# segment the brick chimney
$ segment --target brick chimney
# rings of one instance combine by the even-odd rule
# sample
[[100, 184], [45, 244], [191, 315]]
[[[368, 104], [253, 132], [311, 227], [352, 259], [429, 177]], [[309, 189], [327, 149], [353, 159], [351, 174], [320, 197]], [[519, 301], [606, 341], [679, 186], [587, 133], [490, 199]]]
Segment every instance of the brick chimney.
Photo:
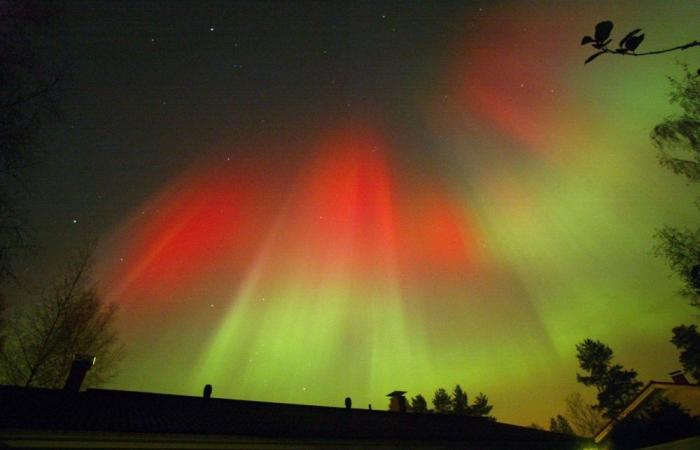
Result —
[[395, 412], [406, 412], [407, 408], [407, 401], [404, 395], [407, 391], [394, 391], [386, 395], [390, 398], [389, 410]]
[[687, 385], [690, 384], [689, 382], [681, 370], [677, 370], [669, 374], [675, 384], [683, 385]]
[[79, 392], [82, 384], [87, 373], [94, 364], [96, 359], [93, 355], [76, 354], [72, 363], [71, 368], [63, 389], [70, 392]]

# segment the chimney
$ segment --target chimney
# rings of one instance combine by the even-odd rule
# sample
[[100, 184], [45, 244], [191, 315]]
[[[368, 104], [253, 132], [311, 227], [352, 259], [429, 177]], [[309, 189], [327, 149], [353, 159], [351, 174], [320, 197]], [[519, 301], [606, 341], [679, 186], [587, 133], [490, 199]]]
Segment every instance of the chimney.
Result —
[[690, 384], [689, 382], [681, 370], [677, 370], [669, 374], [675, 384], [683, 385], [687, 385]]
[[406, 399], [404, 395], [407, 391], [394, 391], [386, 395], [390, 398], [389, 410], [395, 412], [406, 412], [407, 408], [407, 403]]
[[71, 368], [63, 389], [70, 392], [79, 392], [82, 384], [87, 373], [95, 363], [96, 358], [92, 355], [76, 354], [72, 363]]

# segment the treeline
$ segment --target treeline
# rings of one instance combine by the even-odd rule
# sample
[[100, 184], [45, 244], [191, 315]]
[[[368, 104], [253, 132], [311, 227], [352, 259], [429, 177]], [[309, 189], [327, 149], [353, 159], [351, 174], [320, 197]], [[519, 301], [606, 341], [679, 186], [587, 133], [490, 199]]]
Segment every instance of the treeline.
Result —
[[438, 388], [435, 392], [432, 401], [432, 408], [428, 408], [428, 403], [423, 395], [419, 394], [411, 399], [407, 409], [412, 412], [419, 413], [432, 413], [462, 415], [480, 417], [484, 417], [490, 420], [497, 420], [489, 414], [494, 407], [488, 403], [488, 397], [482, 393], [478, 393], [470, 405], [467, 393], [457, 384], [450, 395], [444, 388]]

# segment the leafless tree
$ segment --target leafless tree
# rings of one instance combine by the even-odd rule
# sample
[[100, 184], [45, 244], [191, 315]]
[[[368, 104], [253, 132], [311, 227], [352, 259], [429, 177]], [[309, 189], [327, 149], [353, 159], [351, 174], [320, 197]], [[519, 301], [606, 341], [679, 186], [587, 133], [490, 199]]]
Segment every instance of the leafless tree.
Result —
[[591, 405], [587, 404], [583, 399], [580, 393], [573, 393], [565, 398], [566, 408], [566, 417], [574, 429], [577, 435], [585, 437], [593, 437], [604, 425], [605, 421], [600, 412]]
[[103, 383], [115, 374], [117, 365], [124, 352], [115, 329], [116, 305], [103, 303], [90, 279], [89, 269], [90, 257], [82, 256], [63, 278], [56, 283], [34, 303], [14, 312], [7, 321], [4, 346], [0, 354], [0, 382], [16, 385], [57, 388], [63, 385], [75, 354], [90, 354], [96, 356], [96, 364], [88, 373], [84, 386], [95, 386]]
[[20, 1], [0, 0], [0, 282], [14, 278], [13, 262], [17, 254], [26, 249], [25, 226], [22, 215], [17, 207], [19, 199], [26, 194], [23, 176], [24, 169], [34, 165], [37, 143], [37, 132], [44, 120], [58, 114], [57, 102], [60, 73], [41, 52], [42, 43], [48, 40], [48, 33], [62, 9], [60, 2], [52, 1]]

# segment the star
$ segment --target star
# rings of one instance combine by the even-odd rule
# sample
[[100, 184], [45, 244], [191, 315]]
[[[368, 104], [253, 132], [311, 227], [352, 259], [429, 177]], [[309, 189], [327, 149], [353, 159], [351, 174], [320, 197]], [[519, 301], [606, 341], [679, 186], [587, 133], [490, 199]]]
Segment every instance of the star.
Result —
[[212, 32], [216, 29], [214, 27], [210, 27], [210, 32]]
[[77, 218], [74, 218], [72, 221], [73, 224], [77, 224], [78, 221]]

